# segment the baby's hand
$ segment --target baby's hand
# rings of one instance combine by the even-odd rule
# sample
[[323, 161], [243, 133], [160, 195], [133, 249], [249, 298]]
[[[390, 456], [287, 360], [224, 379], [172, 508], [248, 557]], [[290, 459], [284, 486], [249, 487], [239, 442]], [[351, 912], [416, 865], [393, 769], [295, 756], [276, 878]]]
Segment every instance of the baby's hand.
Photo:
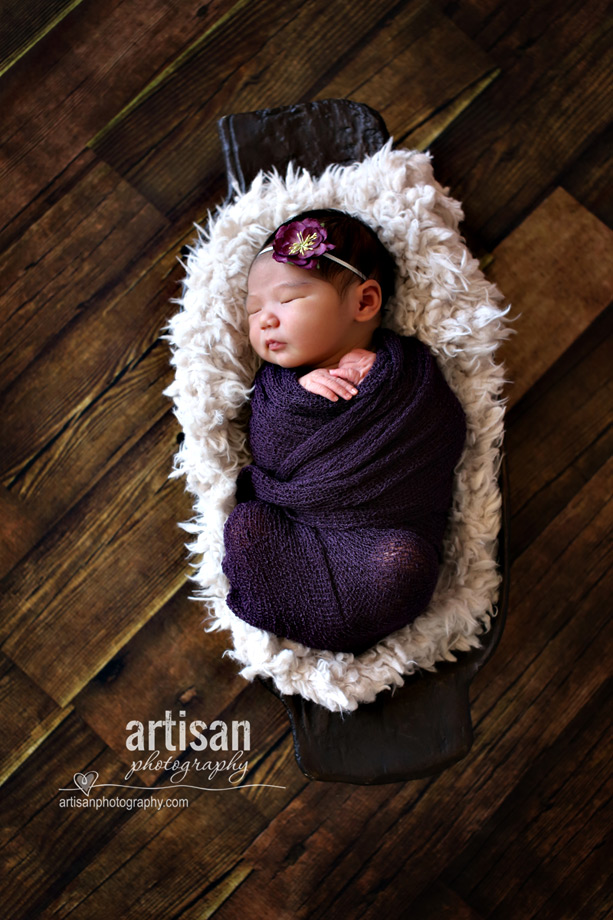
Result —
[[299, 378], [298, 382], [309, 391], [325, 397], [333, 401], [337, 401], [339, 395], [348, 400], [358, 392], [355, 386], [361, 383], [374, 363], [377, 354], [366, 349], [354, 348], [340, 359], [338, 368], [326, 369], [316, 369]]
[[332, 401], [337, 401], [339, 395], [348, 400], [357, 393], [357, 389], [346, 379], [340, 379], [333, 377], [328, 369], [322, 368], [318, 368], [299, 378], [298, 381], [304, 388], [311, 392], [325, 397]]
[[357, 385], [361, 383], [368, 373], [375, 361], [376, 357], [376, 353], [362, 348], [354, 348], [344, 356], [339, 362], [338, 368], [330, 370], [330, 374], [332, 374], [339, 378], [343, 378]]

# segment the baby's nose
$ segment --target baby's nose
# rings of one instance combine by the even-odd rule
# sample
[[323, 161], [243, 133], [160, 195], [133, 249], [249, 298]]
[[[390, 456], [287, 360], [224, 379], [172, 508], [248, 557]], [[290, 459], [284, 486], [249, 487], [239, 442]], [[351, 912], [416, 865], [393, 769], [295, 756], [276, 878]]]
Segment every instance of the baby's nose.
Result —
[[275, 326], [278, 324], [278, 320], [276, 316], [272, 311], [268, 310], [264, 311], [263, 309], [260, 319], [261, 327], [263, 328], [267, 328], [270, 326]]

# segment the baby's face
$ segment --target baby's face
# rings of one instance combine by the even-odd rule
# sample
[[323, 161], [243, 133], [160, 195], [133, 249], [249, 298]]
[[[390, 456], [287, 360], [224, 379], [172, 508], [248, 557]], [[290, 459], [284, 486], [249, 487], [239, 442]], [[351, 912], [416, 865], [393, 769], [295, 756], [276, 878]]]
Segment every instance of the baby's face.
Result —
[[359, 279], [341, 297], [333, 285], [319, 277], [316, 269], [304, 269], [289, 263], [281, 263], [274, 260], [271, 252], [257, 257], [249, 273], [246, 303], [249, 325], [249, 338], [254, 349], [265, 361], [289, 368], [307, 366], [311, 368], [334, 366], [352, 345], [352, 335], [355, 331], [356, 302]]

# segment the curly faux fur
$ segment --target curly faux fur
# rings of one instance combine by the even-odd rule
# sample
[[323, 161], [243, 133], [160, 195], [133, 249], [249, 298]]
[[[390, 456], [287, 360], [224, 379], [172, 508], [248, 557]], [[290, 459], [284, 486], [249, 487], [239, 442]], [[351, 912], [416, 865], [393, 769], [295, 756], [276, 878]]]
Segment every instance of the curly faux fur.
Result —
[[[195, 517], [180, 526], [196, 537], [186, 548], [201, 559], [192, 578], [199, 586], [193, 599], [207, 601], [211, 613], [208, 629], [231, 629], [234, 647], [225, 652], [244, 666], [239, 674], [251, 681], [258, 675], [271, 677], [281, 694], [297, 693], [333, 711], [351, 711], [397, 685], [418, 668], [436, 671], [436, 662], [457, 660], [452, 652], [478, 647], [495, 614], [501, 576], [496, 565], [497, 539], [501, 522], [501, 497], [498, 485], [506, 399], [499, 398], [505, 382], [503, 365], [494, 363], [494, 351], [511, 333], [499, 290], [485, 278], [457, 230], [464, 212], [434, 178], [430, 153], [392, 148], [392, 139], [373, 156], [348, 167], [330, 166], [319, 179], [289, 167], [285, 180], [275, 172], [258, 175], [249, 190], [209, 216], [207, 230], [196, 224], [198, 238], [188, 255], [180, 304], [182, 308], [166, 325], [176, 379], [164, 392], [172, 399], [184, 434], [170, 477], [186, 476], [186, 487], [195, 497]], [[453, 501], [438, 584], [426, 612], [361, 655], [317, 651], [251, 626], [232, 614], [224, 601], [230, 586], [222, 571], [224, 523], [234, 505], [235, 482], [239, 470], [251, 460], [246, 443], [246, 423], [253, 379], [261, 361], [249, 345], [244, 301], [249, 264], [269, 233], [281, 222], [304, 209], [335, 207], [354, 214], [372, 227], [394, 255], [399, 269], [398, 284], [383, 324], [403, 335], [415, 335], [429, 346], [466, 412], [468, 431], [464, 452], [457, 466]]]

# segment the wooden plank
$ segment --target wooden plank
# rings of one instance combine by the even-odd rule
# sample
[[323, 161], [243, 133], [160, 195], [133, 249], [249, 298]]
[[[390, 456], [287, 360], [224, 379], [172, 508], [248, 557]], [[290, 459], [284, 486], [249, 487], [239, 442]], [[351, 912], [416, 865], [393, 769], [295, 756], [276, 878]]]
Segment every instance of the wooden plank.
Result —
[[115, 0], [81, 3], [77, 15], [68, 16], [37, 44], [35, 53], [24, 57], [3, 76], [0, 85], [0, 99], [5, 157], [0, 175], [3, 187], [0, 216], [0, 228], [17, 215], [77, 156], [90, 138], [125, 106], [176, 56], [181, 54], [190, 43], [207, 35], [233, 5], [234, 0], [183, 0], [180, 13], [164, 0], [146, 0], [146, 4]]
[[[592, 642], [607, 621], [605, 610], [595, 609], [597, 596], [606, 589], [607, 555], [611, 553], [610, 517], [612, 461], [608, 460], [539, 535], [532, 545], [514, 561], [511, 606], [514, 614], [509, 617], [505, 633], [496, 654], [496, 667], [490, 674], [478, 672], [472, 685], [474, 699], [472, 703], [473, 723], [478, 723], [485, 713], [493, 719], [492, 705], [518, 668], [517, 655], [521, 648], [522, 683], [511, 692], [517, 693], [558, 649], [561, 656], [556, 668], [566, 677], [562, 684], [564, 694], [570, 694], [574, 688], [580, 697], [588, 699], [592, 692], [586, 684], [584, 692], [580, 682], [586, 677], [579, 663], [585, 654], [584, 644]], [[557, 724], [553, 722], [547, 726], [547, 738], [553, 741], [557, 733]], [[595, 662], [592, 669], [600, 683], [607, 674]], [[565, 643], [577, 642], [575, 657]], [[604, 636], [598, 661], [604, 663]], [[584, 618], [591, 609], [594, 619]]]
[[[2, 425], [5, 435], [0, 467], [5, 482], [10, 485], [12, 500], [34, 508], [41, 527], [50, 527], [97, 482], [169, 407], [169, 400], [161, 394], [173, 376], [167, 343], [159, 339], [161, 328], [176, 308], [169, 302], [178, 296], [180, 279], [185, 271], [178, 261], [182, 243], [192, 239], [195, 231], [191, 228], [170, 228], [153, 242], [123, 273], [92, 294], [86, 306], [45, 347], [33, 363], [27, 366], [2, 397]], [[111, 215], [101, 233], [110, 232], [122, 214]], [[34, 538], [24, 531], [20, 534], [26, 550], [33, 546]]]
[[23, 763], [72, 711], [72, 706], [60, 708], [18, 668], [0, 653], [0, 721], [2, 725], [2, 748], [0, 752], [0, 786]]
[[[474, 910], [472, 906], [462, 899], [457, 892], [441, 881], [437, 881], [432, 885], [418, 898], [409, 905], [410, 895], [407, 895], [407, 912], [409, 916], [413, 916], [422, 920], [482, 920], [483, 915]], [[363, 916], [369, 917], [368, 910]], [[445, 878], [449, 877], [446, 871]]]
[[178, 434], [178, 424], [169, 411], [51, 531], [7, 577], [0, 607], [5, 639], [3, 651], [61, 706], [65, 706], [186, 580], [185, 544], [176, 523], [189, 519], [189, 499], [178, 480], [168, 480], [171, 464], [168, 448]]
[[[24, 205], [17, 215], [7, 224], [0, 228], [0, 254], [25, 236], [31, 226], [38, 222], [48, 210], [60, 200], [77, 183], [89, 172], [94, 169], [99, 161], [94, 152], [86, 148], [72, 160], [62, 172], [53, 178], [37, 196]], [[0, 94], [3, 85], [0, 80]]]
[[[576, 901], [575, 891], [580, 891], [586, 880], [588, 886], [592, 893], [588, 900], [584, 901], [582, 906], [575, 916], [575, 920], [591, 920], [599, 915], [607, 918], [613, 911], [613, 898], [610, 881], [610, 863], [607, 846], [603, 845], [596, 856], [583, 866], [579, 866], [573, 874], [565, 879], [563, 889], [560, 895], [561, 906]], [[592, 883], [593, 878], [598, 870], [602, 881], [601, 886]], [[554, 920], [554, 917], [550, 914], [547, 920]], [[559, 906], [553, 908], [560, 910]], [[595, 864], [599, 862], [599, 867]]]
[[613, 353], [613, 309], [609, 308], [589, 328], [588, 333], [573, 345], [556, 366], [555, 381], [551, 372], [541, 379], [544, 386], [531, 390], [520, 405], [511, 410], [505, 441], [513, 490], [515, 512], [512, 525], [512, 555], [520, 555], [563, 509], [585, 482], [591, 478], [613, 452], [611, 357]]
[[[180, 794], [189, 798], [189, 808], [163, 808], [156, 813], [138, 811], [119, 827], [115, 835], [68, 884], [56, 892], [40, 919], [69, 915], [75, 920], [83, 920], [98, 916], [111, 916], [120, 904], [122, 919], [178, 916], [185, 910], [193, 910], [192, 916], [211, 916], [201, 905], [214, 903], [251, 871], [241, 860], [242, 853], [269, 823], [269, 813], [277, 813], [292, 793], [294, 782], [300, 789], [306, 782], [293, 760], [290, 737], [278, 702], [261, 687], [253, 686], [219, 716], [226, 721], [248, 718], [252, 725], [252, 746], [247, 786], [227, 790], [225, 778], [209, 781], [207, 773], [195, 782], [206, 790], [184, 789]], [[287, 757], [279, 757], [268, 733], [268, 726], [274, 724], [278, 732], [283, 731]], [[178, 786], [170, 791], [152, 787], [151, 792], [158, 798], [177, 796]], [[287, 789], [250, 786], [261, 782], [280, 785], [289, 785]], [[223, 752], [219, 752], [212, 760], [223, 760]], [[159, 787], [168, 785], [167, 778], [160, 781]]]
[[603, 223], [609, 226], [613, 226], [613, 184], [610, 180], [613, 170], [613, 124], [611, 124], [570, 164], [568, 169], [559, 177], [559, 184], [570, 194], [579, 201]]
[[65, 17], [83, 0], [45, 0], [44, 4], [31, 0], [4, 0], [2, 12], [2, 20], [0, 24], [0, 77], [18, 60], [30, 50]]
[[[610, 766], [613, 751], [611, 728], [612, 717], [610, 687], [603, 686], [603, 692], [596, 694], [562, 735], [529, 769], [503, 805], [482, 828], [478, 841], [468, 846], [445, 871], [445, 877], [488, 916], [509, 920], [518, 916], [527, 919], [578, 916], [592, 895], [600, 892], [606, 898], [606, 885], [609, 878], [605, 840], [610, 824]], [[534, 873], [535, 861], [542, 869]]]
[[[126, 723], [133, 719], [147, 724], [151, 721], [164, 720], [166, 711], [170, 711], [175, 721], [201, 719], [208, 725], [247, 686], [243, 678], [237, 676], [239, 665], [222, 654], [233, 645], [227, 631], [204, 633], [204, 625], [208, 618], [205, 604], [189, 599], [194, 586], [191, 582], [179, 590], [163, 608], [147, 623], [135, 635], [108, 664], [74, 699], [75, 710], [125, 763], [131, 763], [135, 755], [126, 748]], [[138, 775], [151, 785], [161, 774], [162, 770], [147, 770]], [[177, 736], [174, 740], [178, 750], [184, 751], [186, 747]]]
[[171, 247], [163, 256], [145, 255], [119, 283], [116, 296], [101, 297], [44, 350], [40, 358], [20, 376], [4, 398], [3, 426], [7, 433], [2, 460], [11, 466], [4, 476], [11, 479], [12, 490], [0, 492], [4, 499], [5, 571], [26, 554], [48, 528], [52, 526], [104, 476], [169, 409], [169, 401], [162, 393], [172, 376], [167, 344], [155, 339], [171, 310], [169, 298], [177, 293], [177, 276], [182, 270], [176, 261], [180, 243], [174, 239]]
[[[216, 912], [214, 920], [228, 920], [242, 915], [269, 916], [277, 904], [284, 906], [283, 920], [321, 915], [351, 917], [360, 915], [365, 908], [367, 890], [362, 877], [365, 863], [381, 845], [386, 835], [392, 835], [405, 850], [403, 863], [408, 855], [405, 840], [398, 840], [398, 825], [417, 802], [433, 779], [383, 786], [353, 787], [348, 784], [309, 783], [243, 854], [244, 861], [255, 869]], [[335, 895], [349, 878], [360, 906], [347, 913], [335, 903]], [[377, 882], [381, 887], [389, 875], [389, 868], [380, 872]], [[403, 916], [402, 910], [378, 916]], [[401, 885], [406, 908], [406, 886]]]
[[[477, 674], [481, 690], [476, 700], [476, 743], [467, 758], [437, 779], [376, 788], [360, 787], [354, 792], [334, 786], [321, 793], [314, 783], [305, 789], [243, 855], [256, 869], [217, 912], [215, 920], [228, 920], [255, 905], [260, 912], [280, 901], [295, 916], [305, 916], [305, 904], [312, 914], [325, 909], [339, 916], [355, 916], [369, 902], [369, 916], [400, 916], [406, 907], [408, 889], [415, 898], [436, 879], [441, 867], [454, 858], [505, 800], [526, 768], [554, 742], [608, 680], [604, 663], [613, 643], [613, 626], [608, 618], [606, 572], [609, 565], [603, 543], [610, 520], [605, 504], [611, 493], [613, 461], [595, 475], [517, 564], [512, 591], [515, 595], [514, 611], [497, 652], [497, 667]], [[587, 573], [581, 585], [576, 583], [576, 571]], [[597, 652], [604, 667], [593, 667]]]
[[[62, 338], [50, 348], [44, 360], [35, 363], [7, 396], [6, 405], [21, 422], [14, 439], [8, 441], [6, 455], [14, 460], [12, 489], [10, 493], [29, 505], [36, 504], [40, 521], [49, 529], [106, 474], [169, 409], [169, 401], [161, 393], [172, 377], [168, 351], [165, 343], [156, 343], [144, 357], [138, 358], [134, 339], [128, 336], [118, 344], [119, 355], [108, 349], [108, 340], [95, 336], [106, 324], [93, 322], [91, 335], [82, 349], [92, 357], [92, 364], [86, 365], [79, 359], [73, 364], [60, 362], [74, 344], [78, 350], [79, 336]], [[36, 366], [41, 363], [40, 416], [36, 411]], [[31, 458], [28, 446], [28, 433], [38, 449]], [[116, 369], [122, 358], [130, 362], [124, 372]], [[130, 325], [130, 317], [126, 316], [123, 329]], [[104, 374], [110, 378], [104, 389]], [[24, 397], [20, 413], [19, 395]]]
[[33, 508], [31, 504], [14, 495], [2, 486], [0, 486], [0, 577], [4, 576], [26, 553], [38, 540], [43, 534], [45, 529], [37, 509]]
[[348, 55], [337, 74], [326, 82], [314, 98], [348, 98], [369, 105], [382, 115], [395, 142], [411, 148], [424, 150], [478, 94], [484, 90], [500, 73], [490, 56], [428, 2], [411, 3], [382, 22], [378, 31], [363, 47]]
[[[504, 72], [504, 80], [495, 81], [431, 146], [440, 183], [452, 186], [454, 197], [466, 203], [467, 220], [490, 250], [510, 232], [551, 188], [557, 179], [610, 123], [610, 103], [613, 50], [610, 33], [610, 9], [606, 0], [593, 0], [588, 4], [569, 6], [561, 19], [553, 14], [560, 8], [550, 3], [518, 7], [495, 3], [482, 18], [481, 9], [473, 11], [475, 27], [468, 33], [492, 57]], [[453, 22], [463, 25], [463, 5], [450, 7], [448, 13]]]
[[[169, 301], [179, 293], [179, 276], [185, 273], [178, 261], [181, 242], [174, 231], [165, 234], [113, 283], [93, 291], [87, 305], [47, 346], [38, 359], [28, 366], [4, 395], [2, 401], [3, 425], [7, 435], [0, 468], [5, 481], [22, 496], [45, 490], [51, 476], [50, 487], [59, 489], [56, 499], [64, 511], [67, 505], [61, 498], [66, 489], [57, 478], [58, 466], [63, 466], [63, 453], [68, 450], [76, 466], [89, 465], [78, 478], [89, 485], [100, 466], [102, 442], [112, 441], [113, 426], [120, 425], [119, 439], [113, 444], [111, 453], [132, 437], [137, 436], [156, 414], [168, 407], [168, 401], [161, 398], [161, 391], [169, 381], [170, 354], [165, 343], [159, 340], [161, 328], [175, 308]], [[84, 456], [75, 457], [81, 436], [91, 445], [96, 441], [97, 465], [93, 470]], [[52, 462], [42, 451], [51, 441], [55, 454]], [[125, 422], [116, 417], [118, 403], [122, 403]], [[152, 404], [143, 421], [144, 400]], [[47, 305], [42, 314], [53, 311]]]
[[36, 916], [54, 894], [85, 866], [112, 836], [114, 831], [127, 817], [127, 811], [113, 808], [85, 809], [60, 807], [59, 802], [63, 795], [57, 790], [73, 785], [74, 773], [90, 770], [98, 772], [102, 782], [120, 778], [114, 755], [105, 751], [103, 744], [73, 712], [45, 741], [4, 785], [0, 799], [0, 856], [4, 870], [0, 874], [0, 894], [4, 916], [17, 920], [24, 920]]
[[[185, 212], [206, 194], [209, 199], [213, 189], [222, 190], [224, 183], [216, 120], [224, 114], [285, 105], [310, 98], [315, 85], [320, 92], [322, 73], [330, 73], [330, 63], [349, 55], [396, 5], [390, 0], [379, 0], [375, 3], [357, 4], [347, 0], [331, 4], [325, 0], [291, 0], [281, 5], [271, 0], [263, 0], [256, 4], [241, 4], [221, 23], [215, 32], [194, 46], [189, 56], [174, 64], [147, 92], [91, 141], [92, 148], [171, 218]], [[291, 61], [280, 80], [279, 61]], [[326, 27], [312, 28], [316, 19]]]
[[0, 271], [4, 282], [0, 305], [2, 340], [0, 359], [3, 389], [7, 388], [64, 326], [77, 319], [80, 313], [87, 310], [90, 298], [100, 293], [105, 286], [112, 286], [141, 251], [167, 224], [166, 219], [105, 163], [97, 163], [86, 177], [57, 201], [25, 235], [0, 256]]
[[613, 299], [613, 263], [610, 257], [613, 233], [561, 188], [557, 189], [494, 250], [494, 259], [487, 272], [488, 278], [498, 284], [505, 297], [513, 306], [512, 317], [518, 317], [513, 327], [518, 332], [505, 341], [496, 357], [504, 362], [513, 385], [507, 389], [510, 407], [518, 402]]
[[203, 895], [196, 898], [195, 902], [181, 913], [181, 920], [203, 920], [214, 916], [215, 912], [221, 905], [244, 881], [253, 871], [253, 867], [241, 860], [232, 869], [207, 889]]
[[499, 67], [486, 72], [484, 76], [462, 89], [445, 104], [434, 109], [423, 124], [419, 124], [407, 132], [402, 138], [402, 145], [407, 148], [425, 150], [431, 147], [436, 139], [471, 105], [475, 99], [489, 87], [492, 82], [498, 78], [501, 72]]

